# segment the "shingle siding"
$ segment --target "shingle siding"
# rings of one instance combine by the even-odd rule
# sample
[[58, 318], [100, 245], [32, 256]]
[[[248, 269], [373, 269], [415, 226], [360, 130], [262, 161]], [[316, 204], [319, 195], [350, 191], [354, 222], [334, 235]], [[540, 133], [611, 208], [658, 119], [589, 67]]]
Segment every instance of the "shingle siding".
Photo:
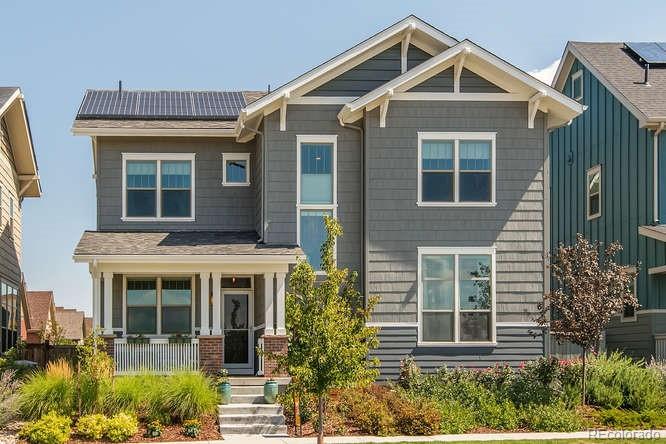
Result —
[[[9, 134], [4, 119], [0, 118], [0, 232], [0, 277], [15, 286], [19, 285], [21, 280], [22, 234], [22, 210], [18, 196], [18, 177], [14, 163], [12, 150], [9, 139]], [[13, 201], [13, 220], [10, 221], [10, 205]]]

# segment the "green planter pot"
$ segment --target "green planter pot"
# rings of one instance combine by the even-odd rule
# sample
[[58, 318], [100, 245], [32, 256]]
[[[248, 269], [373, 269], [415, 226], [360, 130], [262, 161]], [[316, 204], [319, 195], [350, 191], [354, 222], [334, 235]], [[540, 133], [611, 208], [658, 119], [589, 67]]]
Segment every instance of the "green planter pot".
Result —
[[269, 404], [274, 404], [276, 400], [278, 393], [278, 383], [273, 380], [267, 380], [264, 385], [264, 395], [265, 401]]
[[230, 403], [231, 402], [232, 390], [231, 384], [227, 382], [218, 385], [218, 390], [220, 397], [221, 404], [225, 405]]

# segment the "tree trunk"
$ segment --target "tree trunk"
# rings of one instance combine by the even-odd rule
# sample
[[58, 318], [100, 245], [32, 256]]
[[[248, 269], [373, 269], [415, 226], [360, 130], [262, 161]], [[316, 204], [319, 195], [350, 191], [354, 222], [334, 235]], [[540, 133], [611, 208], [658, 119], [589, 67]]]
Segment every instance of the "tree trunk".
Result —
[[317, 444], [324, 444], [324, 432], [325, 410], [325, 404], [324, 395], [319, 395], [318, 402], [318, 431]]
[[582, 364], [582, 406], [586, 405], [586, 391], [587, 369], [587, 349], [585, 348], [583, 349]]

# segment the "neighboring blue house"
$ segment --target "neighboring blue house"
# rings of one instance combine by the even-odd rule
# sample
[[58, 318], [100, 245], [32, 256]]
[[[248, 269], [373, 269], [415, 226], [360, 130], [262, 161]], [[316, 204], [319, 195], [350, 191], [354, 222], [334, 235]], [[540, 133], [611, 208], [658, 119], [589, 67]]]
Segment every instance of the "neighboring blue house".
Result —
[[635, 311], [629, 308], [615, 318], [606, 333], [606, 346], [609, 350], [620, 349], [636, 357], [665, 359], [666, 354], [666, 224], [666, 145], [663, 131], [666, 121], [666, 47], [666, 43], [596, 43], [568, 42], [553, 84], [554, 88], [585, 105], [588, 109], [570, 124], [553, 131], [550, 136], [551, 170], [551, 251], [560, 243], [571, 244], [579, 232], [589, 239], [605, 242], [620, 241], [625, 248], [619, 259], [629, 266], [641, 263], [635, 289], [641, 308]]

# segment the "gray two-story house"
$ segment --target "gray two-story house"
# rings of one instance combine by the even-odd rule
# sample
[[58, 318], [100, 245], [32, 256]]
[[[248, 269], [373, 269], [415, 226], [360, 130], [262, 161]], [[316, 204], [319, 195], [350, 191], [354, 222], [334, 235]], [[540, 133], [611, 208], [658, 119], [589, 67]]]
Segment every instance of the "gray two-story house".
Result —
[[381, 297], [371, 323], [381, 328], [378, 355], [383, 376], [396, 376], [400, 360], [411, 354], [427, 371], [446, 365], [486, 366], [495, 362], [517, 363], [544, 354], [544, 339], [532, 321], [547, 285], [544, 262], [548, 241], [548, 130], [565, 125], [583, 111], [583, 106], [468, 40], [459, 41], [411, 15], [271, 92], [109, 91], [87, 90], [73, 126], [73, 134], [91, 136], [97, 192], [97, 228], [84, 233], [74, 253], [75, 261], [89, 263], [93, 284], [94, 324], [104, 333], [115, 357], [117, 373], [145, 366], [161, 370], [185, 366], [213, 370], [223, 366], [236, 374], [273, 374], [275, 364], [256, 357], [255, 346], [277, 352], [286, 350], [285, 297], [290, 269], [302, 256], [318, 269], [324, 215], [337, 217], [346, 231], [335, 247], [338, 264], [359, 271], [362, 291]]

